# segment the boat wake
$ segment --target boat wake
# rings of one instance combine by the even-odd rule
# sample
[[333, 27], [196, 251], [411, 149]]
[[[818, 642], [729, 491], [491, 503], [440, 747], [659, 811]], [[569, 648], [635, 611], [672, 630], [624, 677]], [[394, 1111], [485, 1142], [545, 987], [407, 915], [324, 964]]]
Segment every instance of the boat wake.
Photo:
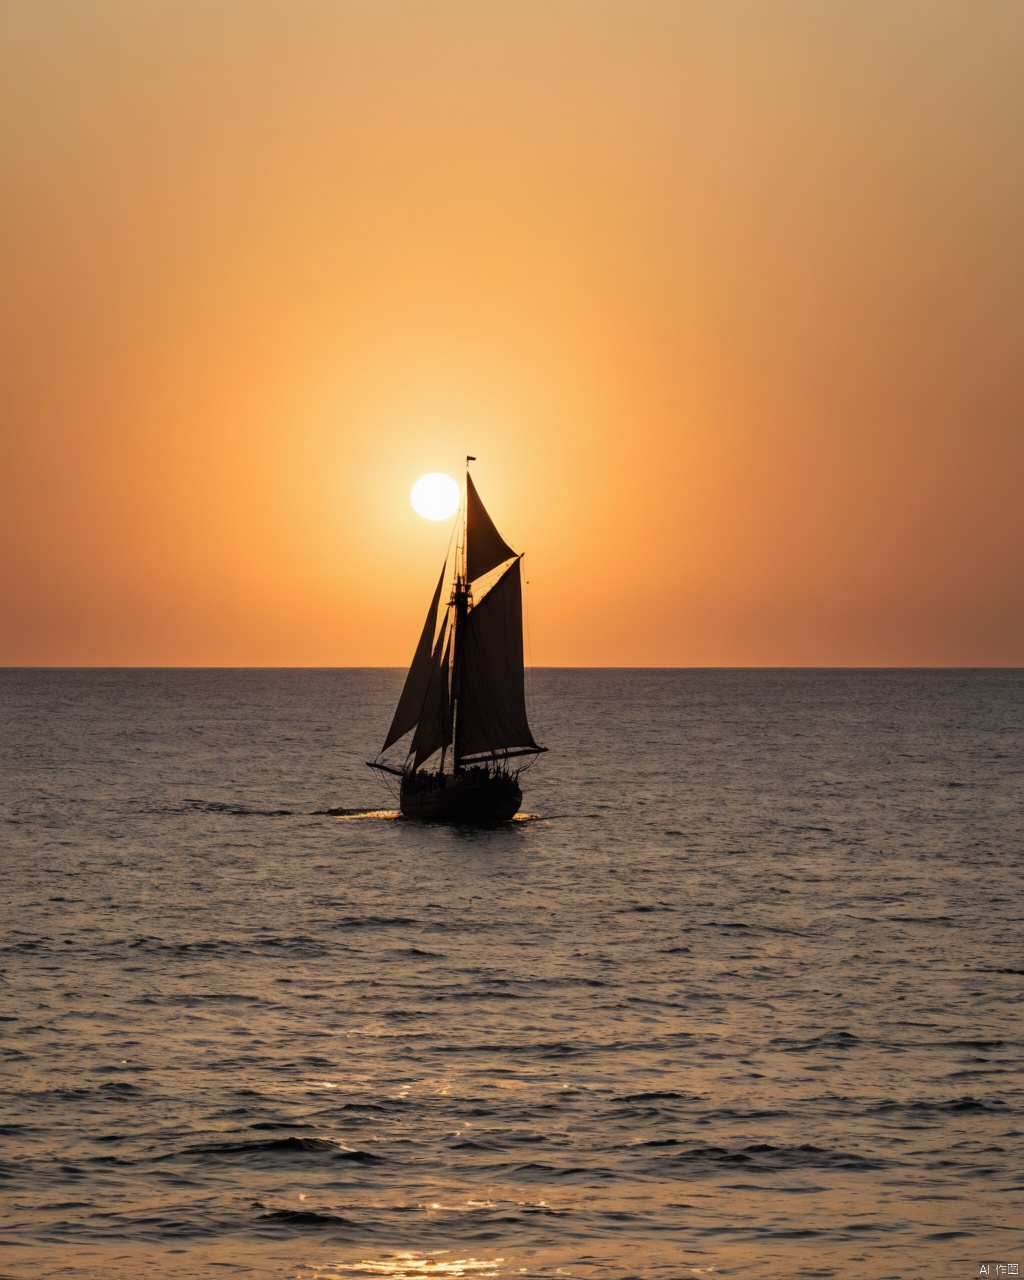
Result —
[[340, 807], [314, 811], [314, 816], [327, 816], [351, 820], [356, 819], [373, 819], [392, 820], [401, 817], [400, 811], [394, 810], [372, 809], [355, 809]]
[[[394, 810], [372, 809], [353, 809], [340, 807], [314, 811], [314, 816], [326, 816], [348, 820], [365, 819], [395, 820], [403, 817], [400, 811]], [[538, 814], [518, 813], [509, 820], [519, 823], [543, 820], [543, 816]]]

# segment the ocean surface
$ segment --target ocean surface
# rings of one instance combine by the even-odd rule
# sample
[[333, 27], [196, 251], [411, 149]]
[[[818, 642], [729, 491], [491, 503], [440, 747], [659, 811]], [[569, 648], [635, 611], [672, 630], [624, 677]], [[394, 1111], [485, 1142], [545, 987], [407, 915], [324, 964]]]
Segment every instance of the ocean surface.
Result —
[[536, 670], [529, 681], [534, 730], [551, 749], [523, 778], [525, 819], [490, 831], [421, 826], [393, 816], [394, 800], [368, 768], [390, 720], [403, 673], [384, 670], [0, 671], [0, 1220], [0, 1276], [113, 1280], [428, 1277], [678, 1280], [706, 1276], [967, 1279], [985, 1264], [1024, 1267], [1024, 671]]

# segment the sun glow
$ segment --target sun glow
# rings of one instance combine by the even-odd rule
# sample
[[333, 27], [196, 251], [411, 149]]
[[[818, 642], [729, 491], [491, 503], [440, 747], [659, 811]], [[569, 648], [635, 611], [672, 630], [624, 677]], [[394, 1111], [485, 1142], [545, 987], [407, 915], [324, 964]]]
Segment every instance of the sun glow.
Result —
[[461, 497], [458, 484], [452, 477], [444, 473], [430, 473], [421, 477], [413, 484], [410, 495], [411, 504], [418, 515], [430, 520], [439, 521], [448, 518], [457, 510]]

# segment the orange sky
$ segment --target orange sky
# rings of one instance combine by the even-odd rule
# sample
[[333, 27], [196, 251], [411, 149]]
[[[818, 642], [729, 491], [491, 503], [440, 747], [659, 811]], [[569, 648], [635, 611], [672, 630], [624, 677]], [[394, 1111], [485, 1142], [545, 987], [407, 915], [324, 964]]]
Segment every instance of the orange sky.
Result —
[[1024, 5], [1017, 0], [248, 0], [15, 0], [4, 7], [0, 65], [0, 665], [401, 665], [410, 658], [449, 533], [416, 517], [407, 500], [413, 479], [477, 454], [476, 483], [504, 536], [527, 555], [531, 649], [535, 665], [1022, 665], [1024, 651]]

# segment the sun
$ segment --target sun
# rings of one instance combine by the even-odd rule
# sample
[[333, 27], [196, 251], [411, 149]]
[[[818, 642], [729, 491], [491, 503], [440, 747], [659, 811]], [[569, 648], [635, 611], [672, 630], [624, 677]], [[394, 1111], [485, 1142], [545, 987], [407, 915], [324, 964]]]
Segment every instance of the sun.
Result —
[[451, 516], [458, 508], [461, 496], [458, 484], [452, 477], [444, 473], [429, 473], [416, 480], [411, 489], [410, 498], [413, 508], [420, 516], [433, 521], [443, 520]]

